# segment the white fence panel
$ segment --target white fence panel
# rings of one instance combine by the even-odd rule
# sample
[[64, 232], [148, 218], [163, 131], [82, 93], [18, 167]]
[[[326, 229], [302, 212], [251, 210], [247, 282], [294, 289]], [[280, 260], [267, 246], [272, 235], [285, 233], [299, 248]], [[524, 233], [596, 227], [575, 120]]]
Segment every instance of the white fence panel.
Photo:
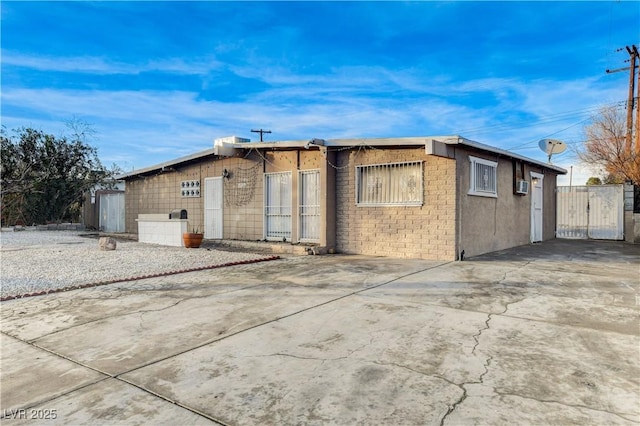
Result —
[[622, 240], [624, 237], [624, 217], [623, 219], [624, 196], [623, 185], [608, 185], [604, 186], [589, 186], [589, 238], [596, 239]]
[[624, 200], [623, 185], [592, 185], [587, 186], [557, 187], [557, 217], [556, 234], [557, 238], [576, 239], [595, 239], [622, 240], [624, 236], [624, 218], [623, 214]]
[[589, 200], [588, 187], [584, 186], [574, 187], [557, 187], [557, 225], [556, 234], [557, 238], [576, 239], [584, 239], [588, 238], [588, 202]]

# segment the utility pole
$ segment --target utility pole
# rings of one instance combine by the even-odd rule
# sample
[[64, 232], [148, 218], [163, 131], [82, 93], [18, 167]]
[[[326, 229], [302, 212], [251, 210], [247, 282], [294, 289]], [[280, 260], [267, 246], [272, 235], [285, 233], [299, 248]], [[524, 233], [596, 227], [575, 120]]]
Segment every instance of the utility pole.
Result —
[[[606, 69], [606, 73], [615, 73], [629, 69], [630, 73], [629, 82], [629, 87], [627, 105], [627, 119], [625, 143], [625, 151], [627, 155], [631, 153], [633, 142], [632, 138], [633, 128], [633, 111], [636, 98], [640, 104], [640, 72], [638, 74], [638, 94], [634, 98], [634, 93], [636, 62], [640, 57], [638, 49], [635, 45], [625, 47], [630, 57], [630, 66], [613, 70]], [[637, 154], [640, 154], [640, 105], [636, 106], [636, 121], [635, 125], [636, 129], [635, 134], [635, 150]], [[620, 51], [623, 49], [619, 49], [616, 51]]]
[[[638, 156], [640, 156], [640, 69], [639, 68], [637, 76], [636, 93], [636, 100], [635, 137], [635, 151]], [[637, 47], [633, 44], [632, 49], [634, 53], [634, 57], [638, 60], [640, 68], [640, 56]], [[635, 66], [635, 60], [634, 63]]]
[[[635, 89], [634, 91], [636, 64], [638, 56], [637, 46], [633, 45], [630, 49], [627, 45], [626, 49], [630, 56], [630, 68], [629, 89], [627, 107], [627, 127], [625, 149], [628, 155], [630, 154], [632, 149], [633, 112], [635, 101], [634, 95]], [[638, 149], [638, 145], [636, 142], [636, 152]], [[637, 139], [637, 133], [636, 135], [636, 141]]]
[[261, 129], [257, 130], [251, 129], [251, 132], [258, 133], [260, 134], [260, 142], [263, 142], [263, 134], [265, 133], [269, 133], [267, 134], [273, 133], [269, 130], [265, 130]]

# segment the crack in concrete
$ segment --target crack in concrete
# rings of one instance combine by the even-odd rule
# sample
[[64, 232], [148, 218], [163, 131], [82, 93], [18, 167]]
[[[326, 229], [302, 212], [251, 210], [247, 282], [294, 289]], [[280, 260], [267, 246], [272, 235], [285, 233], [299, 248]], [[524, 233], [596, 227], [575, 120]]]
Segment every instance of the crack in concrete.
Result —
[[140, 314], [139, 319], [139, 327], [144, 330], [146, 328], [144, 325], [144, 318], [145, 314], [152, 313], [161, 312], [165, 310], [173, 308], [181, 303], [189, 300], [202, 298], [206, 296], [195, 296], [191, 297], [183, 298], [169, 305], [162, 308], [152, 309], [141, 309], [138, 313]]
[[374, 364], [384, 366], [392, 366], [410, 371], [410, 372], [418, 374], [429, 377], [433, 377], [443, 381], [449, 384], [459, 388], [462, 390], [461, 384], [454, 382], [443, 376], [436, 374], [426, 372], [415, 369], [406, 365], [396, 363], [392, 362], [385, 362], [377, 360], [371, 361]]
[[454, 404], [450, 406], [445, 414], [442, 418], [440, 422], [440, 426], [444, 426], [444, 424], [448, 416], [454, 412], [458, 406], [464, 402], [468, 396], [466, 388], [464, 387], [466, 383], [459, 386], [462, 390], [463, 394]]
[[445, 378], [437, 376], [417, 370], [408, 366], [392, 362], [384, 362], [377, 360], [371, 361], [371, 362], [377, 365], [386, 366], [392, 366], [408, 370], [409, 371], [418, 374], [428, 376], [433, 376], [443, 380], [451, 384], [458, 385], [454, 383]]
[[[40, 339], [78, 327], [118, 317], [124, 317], [139, 314], [144, 314], [150, 312], [159, 312], [173, 307], [185, 301], [189, 300], [221, 295], [233, 292], [256, 288], [265, 285], [263, 284], [259, 284], [257, 285], [252, 285], [219, 293], [208, 294], [204, 295], [180, 298], [178, 301], [164, 307], [155, 309], [140, 309], [133, 312], [127, 311], [118, 312], [111, 315], [106, 316], [74, 324], [67, 327], [61, 328], [49, 333], [44, 334], [35, 338], [27, 340], [30, 344]], [[133, 292], [128, 292], [116, 290], [117, 294], [106, 297], [90, 298], [79, 298], [82, 302], [96, 300], [115, 300], [124, 295], [136, 294]]]
[[470, 384], [482, 384], [482, 379], [488, 370], [485, 366], [485, 372], [480, 377], [480, 382], [466, 382], [461, 384], [454, 382], [443, 376], [436, 374], [429, 373], [417, 370], [408, 366], [391, 362], [384, 362], [376, 360], [371, 362], [377, 365], [388, 366], [392, 366], [404, 369], [414, 373], [429, 377], [432, 377], [443, 381], [451, 385], [456, 387], [462, 391], [462, 395], [454, 404], [450, 406], [440, 422], [440, 426], [443, 426], [446, 419], [468, 396], [465, 385]]
[[442, 418], [440, 422], [440, 426], [444, 426], [446, 420], [457, 408], [460, 405], [467, 399], [468, 393], [466, 387], [467, 385], [476, 384], [484, 385], [484, 377], [489, 371], [489, 367], [493, 358], [492, 356], [488, 356], [483, 366], [484, 367], [484, 371], [479, 377], [477, 381], [466, 382], [459, 384], [452, 382], [442, 377], [438, 376], [434, 376], [446, 381], [451, 384], [455, 385], [461, 389], [463, 393], [460, 398], [451, 405], [449, 407], [447, 411]]
[[527, 396], [511, 393], [507, 393], [496, 391], [494, 388], [494, 393], [502, 397], [507, 396], [520, 398], [524, 399], [531, 400], [541, 403], [551, 403], [573, 408], [584, 410], [588, 410], [610, 414], [630, 422], [639, 423], [639, 415], [636, 419], [625, 417], [626, 414], [632, 416], [635, 414], [629, 413], [618, 413], [603, 409], [599, 409], [587, 406], [576, 404], [571, 404], [563, 402], [556, 400], [548, 400]]
[[484, 328], [480, 328], [477, 333], [472, 336], [475, 342], [475, 343], [471, 351], [471, 355], [475, 355], [475, 353], [476, 349], [480, 343], [479, 339], [484, 331], [489, 329], [490, 325], [489, 324], [492, 318], [493, 313], [489, 313], [486, 320], [485, 321], [485, 326]]
[[309, 356], [309, 357], [302, 356], [286, 353], [281, 353], [281, 352], [270, 354], [265, 355], [249, 356], [250, 357], [271, 357], [276, 356], [289, 357], [298, 359], [319, 361], [323, 362], [329, 361], [333, 361], [347, 359], [357, 352], [362, 350], [373, 343], [373, 336], [369, 342], [362, 345], [354, 349], [348, 351], [347, 355], [338, 357], [331, 358], [313, 357]]
[[[32, 339], [26, 340], [26, 342], [33, 343], [44, 338], [79, 327], [85, 326], [94, 323], [100, 322], [114, 318], [131, 316], [141, 314], [141, 318], [144, 313], [164, 310], [174, 306], [186, 300], [196, 298], [198, 297], [192, 297], [190, 298], [185, 298], [171, 304], [172, 305], [157, 309], [142, 309], [132, 312], [121, 312], [87, 321], [74, 324], [68, 327], [60, 328], [54, 331], [42, 335]], [[117, 297], [111, 297], [109, 299], [117, 300]]]
[[254, 358], [273, 357], [287, 357], [304, 360], [321, 361], [321, 362], [332, 361], [347, 359], [349, 355], [338, 357], [332, 358], [310, 357], [301, 356], [292, 354], [282, 353], [275, 353], [273, 354], [262, 355], [254, 356], [249, 356]]
[[[468, 395], [465, 385], [476, 384], [484, 384], [484, 377], [488, 374], [490, 365], [494, 357], [488, 354], [483, 364], [484, 371], [480, 375], [477, 381], [466, 382], [456, 385], [463, 391], [463, 395], [449, 407], [447, 411], [441, 419], [440, 426], [444, 426], [446, 420], [457, 408], [460, 405], [465, 401]], [[498, 313], [488, 313], [483, 328], [480, 328], [476, 334], [472, 336], [475, 342], [471, 352], [472, 355], [476, 355], [476, 350], [480, 343], [480, 338], [485, 331], [490, 329], [490, 323], [494, 316], [496, 315], [500, 316], [506, 314], [511, 304], [518, 303], [526, 299], [524, 296], [523, 298], [513, 301], [505, 303], [503, 311]], [[506, 279], [507, 271], [499, 283]]]
[[530, 260], [524, 263], [524, 264], [510, 270], [505, 271], [502, 277], [496, 283], [496, 284], [501, 285], [503, 285], [505, 280], [506, 280], [508, 275], [514, 272], [517, 272], [525, 268], [533, 262], [534, 261]]

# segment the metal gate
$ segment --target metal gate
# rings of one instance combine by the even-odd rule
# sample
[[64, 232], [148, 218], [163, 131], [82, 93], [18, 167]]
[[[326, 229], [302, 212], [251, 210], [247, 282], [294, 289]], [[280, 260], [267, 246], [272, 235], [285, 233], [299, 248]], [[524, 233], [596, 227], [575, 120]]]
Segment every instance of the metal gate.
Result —
[[580, 239], [596, 239], [619, 240], [624, 239], [624, 196], [623, 185], [592, 185], [586, 186], [557, 187], [557, 223], [556, 234], [557, 238]]
[[125, 232], [125, 192], [118, 192], [116, 193], [99, 194], [99, 207], [100, 211], [99, 224], [99, 228], [104, 232], [112, 232], [114, 233]]
[[319, 242], [320, 238], [320, 170], [299, 171], [299, 229], [300, 241], [305, 242]]
[[276, 173], [265, 173], [265, 180], [265, 237], [267, 240], [290, 241], [291, 237], [292, 207], [292, 176], [291, 172], [280, 172]]

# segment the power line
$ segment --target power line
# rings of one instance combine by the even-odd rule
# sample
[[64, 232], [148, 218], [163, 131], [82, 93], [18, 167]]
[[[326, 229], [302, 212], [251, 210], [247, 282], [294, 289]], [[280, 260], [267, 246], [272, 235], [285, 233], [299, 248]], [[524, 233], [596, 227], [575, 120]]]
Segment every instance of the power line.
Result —
[[543, 136], [533, 141], [526, 142], [520, 145], [513, 147], [505, 148], [511, 150], [515, 150], [522, 149], [529, 146], [533, 144], [537, 144], [539, 140], [550, 137], [563, 132], [569, 129], [586, 122], [590, 120], [591, 116], [567, 127], [552, 133]]
[[457, 134], [466, 135], [471, 133], [478, 134], [490, 132], [497, 130], [504, 130], [518, 128], [523, 128], [522, 123], [527, 123], [526, 128], [531, 128], [543, 124], [547, 124], [555, 122], [562, 121], [575, 117], [583, 117], [587, 115], [591, 116], [596, 112], [603, 108], [610, 107], [618, 107], [624, 105], [624, 101], [620, 101], [614, 103], [590, 107], [584, 109], [568, 111], [541, 117], [533, 122], [524, 118], [516, 121], [505, 122], [492, 125], [482, 126], [454, 131], [453, 133]]

